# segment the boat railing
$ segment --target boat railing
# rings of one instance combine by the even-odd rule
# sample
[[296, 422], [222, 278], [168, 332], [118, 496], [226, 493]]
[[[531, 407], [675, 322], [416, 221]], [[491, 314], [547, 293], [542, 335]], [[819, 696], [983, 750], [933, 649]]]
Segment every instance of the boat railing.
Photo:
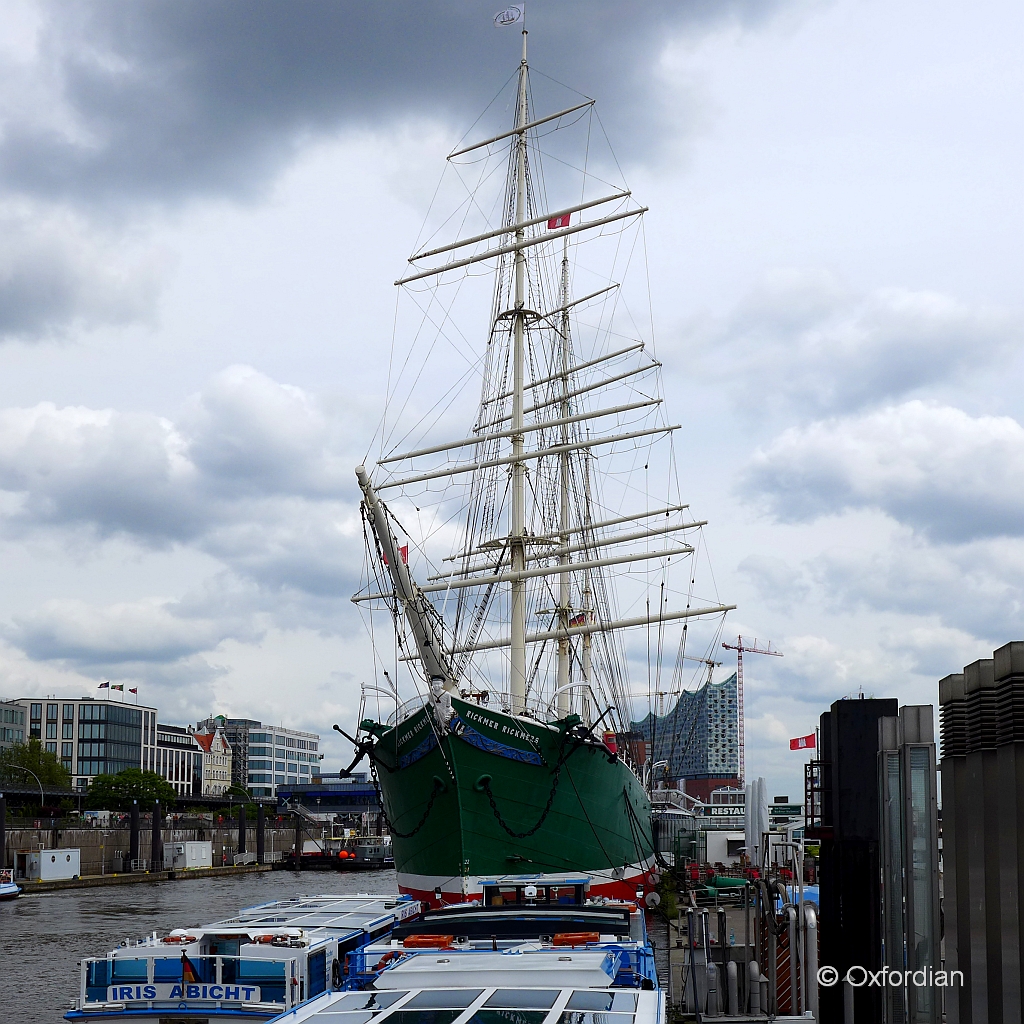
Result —
[[80, 1009], [102, 1003], [125, 1003], [159, 1008], [164, 1005], [174, 1007], [183, 1001], [228, 1007], [246, 1004], [273, 1004], [285, 1010], [306, 998], [304, 975], [295, 956], [286, 957], [188, 956], [147, 955], [134, 957], [112, 956], [82, 960]]

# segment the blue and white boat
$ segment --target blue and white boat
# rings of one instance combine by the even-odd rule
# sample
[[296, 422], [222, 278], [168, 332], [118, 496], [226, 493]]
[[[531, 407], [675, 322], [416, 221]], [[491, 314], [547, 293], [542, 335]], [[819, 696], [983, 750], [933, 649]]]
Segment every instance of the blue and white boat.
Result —
[[403, 895], [319, 895], [274, 901], [245, 909], [235, 917], [199, 927], [179, 929], [123, 944], [103, 956], [81, 962], [80, 992], [73, 1009], [64, 1015], [67, 1021], [99, 1020], [140, 1024], [230, 1021], [234, 1024], [259, 1024], [346, 985], [345, 961], [369, 943], [387, 939], [394, 927], [421, 916], [421, 903]]
[[397, 924], [391, 933], [350, 953], [343, 991], [324, 993], [280, 1016], [280, 1024], [463, 1024], [665, 1024], [665, 995], [658, 985], [652, 946], [648, 939], [642, 910], [635, 902], [588, 898], [589, 878], [543, 875], [483, 880], [483, 900], [429, 910], [417, 919]]
[[22, 891], [20, 887], [15, 884], [13, 877], [13, 870], [9, 869], [0, 869], [0, 901], [15, 899]]

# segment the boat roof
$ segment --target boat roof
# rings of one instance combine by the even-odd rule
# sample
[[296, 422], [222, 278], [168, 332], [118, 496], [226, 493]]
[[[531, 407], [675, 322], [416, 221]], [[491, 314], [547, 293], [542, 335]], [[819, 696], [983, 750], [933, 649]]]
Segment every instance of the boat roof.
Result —
[[327, 930], [333, 932], [359, 930], [374, 934], [380, 928], [419, 914], [421, 908], [419, 902], [407, 896], [358, 894], [340, 895], [323, 894], [310, 896], [304, 895], [273, 901], [243, 909], [236, 915], [202, 927], [203, 932], [220, 934], [271, 930], [289, 928], [300, 928], [306, 931]]
[[314, 944], [334, 938], [359, 942], [376, 939], [390, 932], [394, 926], [420, 914], [421, 902], [405, 895], [345, 894], [301, 895], [244, 908], [234, 916], [203, 925], [174, 929], [169, 935], [181, 937], [175, 947], [168, 947], [162, 939], [150, 936], [136, 943], [130, 942], [112, 951], [114, 957], [126, 957], [175, 955], [182, 950], [191, 951], [208, 936], [228, 937], [233, 936], [251, 937], [261, 934], [286, 933], [298, 935], [299, 931]]
[[577, 987], [570, 977], [561, 982], [554, 972], [539, 984], [517, 976], [518, 972], [506, 971], [500, 983], [483, 983], [465, 986], [454, 984], [446, 988], [417, 988], [410, 976], [408, 988], [331, 993], [281, 1015], [277, 1020], [298, 1024], [308, 1021], [318, 1024], [402, 1024], [595, 1024], [662, 1024], [665, 1018], [664, 993], [658, 990], [612, 989], [606, 985], [597, 988]]

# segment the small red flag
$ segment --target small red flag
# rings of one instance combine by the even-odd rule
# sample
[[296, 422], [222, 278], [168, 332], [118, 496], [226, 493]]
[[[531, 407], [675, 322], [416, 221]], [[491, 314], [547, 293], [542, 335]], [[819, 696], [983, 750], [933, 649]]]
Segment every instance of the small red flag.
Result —
[[548, 229], [555, 229], [569, 226], [571, 214], [566, 213], [549, 219], [547, 222]]
[[816, 748], [816, 735], [813, 733], [806, 736], [790, 739], [790, 750], [811, 749]]
[[[403, 564], [408, 565], [408, 559], [409, 545], [407, 544], [400, 547], [399, 550], [400, 556]], [[388, 560], [385, 554], [382, 551], [382, 558], [385, 565], [389, 564]]]
[[136, 688], [129, 688], [128, 692], [134, 694], [138, 695], [138, 689]]

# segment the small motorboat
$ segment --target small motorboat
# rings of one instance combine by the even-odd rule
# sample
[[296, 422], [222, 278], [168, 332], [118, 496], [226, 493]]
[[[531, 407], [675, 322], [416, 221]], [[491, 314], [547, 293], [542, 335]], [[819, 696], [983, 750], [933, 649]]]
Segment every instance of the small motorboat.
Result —
[[0, 901], [14, 899], [22, 892], [21, 888], [15, 884], [13, 876], [13, 870], [9, 869], [4, 869], [0, 871]]

